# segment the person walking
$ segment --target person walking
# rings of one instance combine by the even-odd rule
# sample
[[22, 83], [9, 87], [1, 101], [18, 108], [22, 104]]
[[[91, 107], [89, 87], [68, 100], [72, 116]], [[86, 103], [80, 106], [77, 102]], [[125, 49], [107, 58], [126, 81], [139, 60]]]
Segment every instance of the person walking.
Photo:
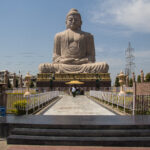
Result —
[[73, 85], [72, 90], [72, 94], [74, 98], [76, 95], [76, 89]]

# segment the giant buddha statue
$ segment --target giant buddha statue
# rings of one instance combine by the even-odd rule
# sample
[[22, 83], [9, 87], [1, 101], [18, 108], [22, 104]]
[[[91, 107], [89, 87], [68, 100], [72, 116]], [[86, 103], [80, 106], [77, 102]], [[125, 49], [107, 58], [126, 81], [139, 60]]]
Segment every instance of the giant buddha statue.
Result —
[[40, 73], [107, 73], [109, 68], [108, 64], [105, 62], [95, 62], [95, 54], [94, 39], [92, 34], [82, 31], [81, 28], [82, 22], [80, 13], [75, 9], [71, 9], [67, 15], [66, 18], [66, 30], [55, 35], [54, 45], [53, 56], [53, 63], [47, 63], [41, 64], [39, 65], [39, 69]]

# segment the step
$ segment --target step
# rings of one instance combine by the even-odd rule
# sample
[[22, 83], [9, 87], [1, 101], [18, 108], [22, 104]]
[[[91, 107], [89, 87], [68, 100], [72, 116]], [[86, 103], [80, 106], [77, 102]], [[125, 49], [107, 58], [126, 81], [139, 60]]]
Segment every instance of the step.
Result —
[[37, 145], [62, 145], [79, 146], [128, 146], [126, 147], [132, 146], [136, 147], [140, 146], [142, 147], [146, 147], [150, 146], [150, 137], [63, 137], [45, 136], [36, 136], [18, 135], [10, 135], [7, 139], [7, 143], [10, 144], [20, 144]]
[[150, 130], [148, 129], [132, 129], [128, 130], [130, 129], [107, 130], [89, 130], [70, 129], [42, 129], [24, 128], [14, 128], [11, 133], [11, 134], [22, 135], [27, 135], [44, 136], [68, 136], [79, 137], [77, 136], [84, 137], [100, 137], [105, 136], [112, 137], [116, 136], [117, 137], [126, 137], [130, 136], [134, 137], [135, 136], [140, 137], [145, 137], [150, 136]]
[[96, 125], [90, 124], [81, 124], [83, 123], [79, 124], [76, 123], [72, 124], [34, 124], [34, 122], [31, 122], [32, 120], [29, 122], [31, 123], [17, 124], [13, 124], [12, 126], [16, 128], [28, 128], [43, 129], [99, 129], [97, 130], [101, 129], [105, 129], [109, 130], [114, 129], [150, 129], [150, 125], [140, 125], [142, 124], [136, 125], [100, 125], [94, 124]]

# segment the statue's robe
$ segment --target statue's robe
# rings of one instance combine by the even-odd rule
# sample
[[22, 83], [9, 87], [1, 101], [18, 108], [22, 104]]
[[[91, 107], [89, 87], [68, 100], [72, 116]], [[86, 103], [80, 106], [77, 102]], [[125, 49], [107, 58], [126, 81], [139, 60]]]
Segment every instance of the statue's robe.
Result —
[[[54, 63], [48, 63], [40, 64], [39, 69], [40, 73], [52, 73], [50, 72], [59, 73], [107, 73], [109, 68], [108, 64], [104, 62], [99, 62], [95, 63], [95, 53], [94, 40], [93, 36], [89, 33], [81, 31], [77, 32], [75, 32], [69, 29], [68, 29], [64, 31], [57, 34], [56, 34], [54, 43], [53, 62]], [[75, 60], [70, 60], [70, 59], [74, 59]]]

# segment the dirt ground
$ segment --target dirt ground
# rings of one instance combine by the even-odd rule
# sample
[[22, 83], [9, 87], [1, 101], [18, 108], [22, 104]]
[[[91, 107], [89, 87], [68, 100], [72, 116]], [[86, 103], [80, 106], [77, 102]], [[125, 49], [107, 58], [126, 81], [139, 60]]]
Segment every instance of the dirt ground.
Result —
[[1, 139], [0, 137], [0, 150], [7, 150], [7, 144], [5, 139]]

